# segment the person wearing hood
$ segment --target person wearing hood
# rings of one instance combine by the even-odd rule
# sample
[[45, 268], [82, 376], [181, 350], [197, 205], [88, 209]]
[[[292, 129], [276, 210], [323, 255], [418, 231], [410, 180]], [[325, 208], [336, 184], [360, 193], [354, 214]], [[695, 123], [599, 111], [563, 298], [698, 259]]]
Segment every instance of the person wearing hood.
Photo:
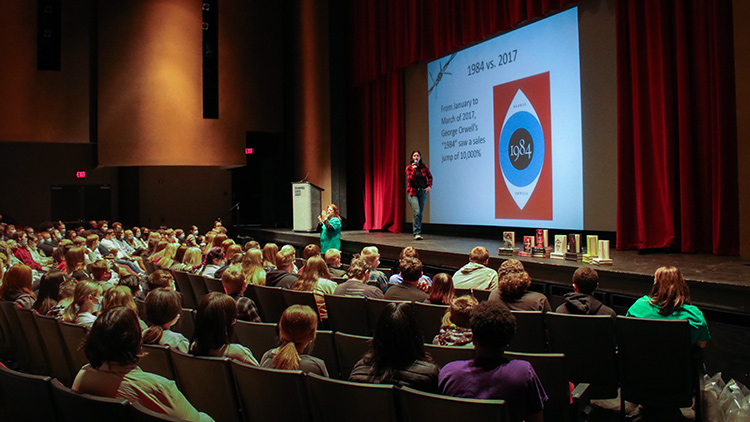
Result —
[[557, 313], [575, 314], [582, 315], [607, 315], [616, 316], [616, 312], [611, 308], [605, 305], [592, 295], [594, 291], [598, 286], [598, 273], [593, 268], [581, 267], [576, 270], [572, 278], [574, 292], [565, 294], [565, 302], [556, 309]]
[[496, 271], [488, 267], [489, 255], [488, 249], [478, 246], [471, 250], [469, 257], [469, 263], [465, 265], [453, 275], [453, 280], [454, 288], [495, 290], [498, 285], [498, 275]]

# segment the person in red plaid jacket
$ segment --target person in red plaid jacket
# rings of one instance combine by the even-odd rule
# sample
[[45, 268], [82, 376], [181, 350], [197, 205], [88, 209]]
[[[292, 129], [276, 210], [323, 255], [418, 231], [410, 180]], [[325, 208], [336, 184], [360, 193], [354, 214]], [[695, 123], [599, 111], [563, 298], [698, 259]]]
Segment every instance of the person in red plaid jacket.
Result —
[[414, 150], [411, 156], [411, 162], [406, 168], [408, 200], [413, 210], [413, 229], [414, 239], [418, 240], [422, 239], [421, 233], [422, 217], [427, 197], [432, 185], [432, 176], [428, 168], [421, 159], [421, 154], [418, 150]]

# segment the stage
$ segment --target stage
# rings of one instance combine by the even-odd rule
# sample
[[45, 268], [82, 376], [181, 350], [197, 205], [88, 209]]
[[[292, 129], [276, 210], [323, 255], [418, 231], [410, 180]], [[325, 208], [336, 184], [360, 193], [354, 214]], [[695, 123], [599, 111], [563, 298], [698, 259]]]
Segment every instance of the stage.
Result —
[[[714, 310], [721, 321], [735, 313], [740, 320], [750, 317], [750, 263], [737, 257], [667, 253], [641, 254], [634, 251], [617, 251], [612, 248], [611, 253], [613, 264], [604, 266], [544, 258], [514, 257], [521, 260], [534, 281], [548, 286], [548, 294], [569, 287], [572, 274], [580, 266], [590, 266], [599, 272], [601, 291], [608, 294], [614, 305], [621, 299], [626, 306], [630, 299], [648, 294], [652, 285], [654, 272], [659, 266], [672, 265], [681, 270], [690, 287], [692, 302], [705, 310]], [[468, 261], [468, 253], [475, 246], [485, 246], [491, 253], [489, 266], [495, 269], [507, 258], [498, 256], [498, 249], [502, 244], [502, 239], [494, 239], [446, 236], [426, 234], [424, 240], [414, 240], [412, 234], [368, 231], [343, 231], [341, 238], [344, 255], [358, 253], [365, 246], [373, 245], [378, 247], [382, 258], [396, 260], [403, 247], [410, 246], [417, 248], [428, 274], [444, 271], [452, 273]], [[300, 254], [303, 246], [312, 243], [319, 244], [319, 233], [295, 232], [289, 229], [273, 229], [254, 227], [242, 227], [239, 234], [249, 236], [262, 243], [273, 242], [282, 245], [288, 243], [297, 247]], [[523, 247], [517, 242], [516, 247]]]

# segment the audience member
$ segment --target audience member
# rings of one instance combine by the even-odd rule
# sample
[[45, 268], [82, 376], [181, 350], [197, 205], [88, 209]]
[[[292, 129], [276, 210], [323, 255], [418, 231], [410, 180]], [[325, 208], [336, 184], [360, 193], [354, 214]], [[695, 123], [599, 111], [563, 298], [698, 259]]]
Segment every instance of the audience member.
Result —
[[328, 378], [325, 361], [305, 353], [308, 348], [312, 348], [316, 335], [318, 317], [314, 310], [308, 306], [298, 305], [292, 305], [284, 311], [279, 322], [279, 336], [280, 346], [268, 351], [263, 355], [260, 366], [270, 368], [293, 370], [300, 370], [307, 373], [314, 373]]
[[146, 284], [147, 289], [146, 294], [154, 289], [161, 288], [167, 288], [171, 290], [175, 290], [174, 283], [174, 278], [172, 274], [167, 270], [162, 269], [158, 269], [153, 272], [149, 275], [147, 279]]
[[12, 238], [16, 243], [15, 247], [12, 248], [12, 253], [17, 258], [25, 265], [35, 270], [41, 271], [43, 270], [42, 265], [34, 260], [28, 247], [28, 234], [24, 231], [17, 231], [13, 233]]
[[374, 246], [368, 246], [363, 248], [360, 255], [365, 259], [370, 266], [370, 272], [368, 284], [375, 285], [381, 289], [385, 294], [389, 288], [388, 283], [388, 279], [382, 271], [377, 270], [377, 268], [380, 263], [380, 256], [378, 248]]
[[[407, 256], [419, 259], [419, 254], [416, 248], [410, 246], [402, 249], [399, 256], [399, 261]], [[430, 290], [430, 286], [432, 285], [432, 281], [428, 275], [423, 274], [419, 281], [419, 288], [426, 292]], [[396, 284], [400, 284], [403, 280], [402, 275], [398, 271], [390, 277], [388, 281], [389, 285]]]
[[611, 308], [605, 305], [593, 296], [593, 293], [598, 286], [598, 273], [594, 269], [586, 267], [580, 267], [575, 272], [572, 278], [572, 283], [574, 292], [564, 294], [565, 302], [558, 307], [555, 312], [568, 314], [591, 315], [610, 315], [616, 318], [616, 312]]
[[263, 266], [267, 272], [277, 269], [276, 257], [279, 251], [277, 245], [273, 243], [266, 243], [263, 248]]
[[337, 284], [329, 279], [330, 276], [325, 262], [319, 255], [311, 257], [307, 260], [303, 271], [298, 280], [291, 289], [295, 290], [313, 292], [321, 318], [327, 318], [327, 311], [324, 296], [334, 294]]
[[65, 310], [62, 316], [63, 321], [73, 323], [90, 327], [96, 319], [96, 315], [101, 308], [102, 292], [101, 286], [91, 281], [78, 281], [74, 290], [73, 300]]
[[384, 298], [390, 300], [402, 300], [420, 302], [427, 302], [430, 296], [418, 287], [419, 280], [422, 275], [423, 267], [421, 261], [416, 258], [410, 257], [404, 257], [400, 262], [399, 268], [403, 279], [402, 283], [391, 286], [385, 294]]
[[433, 344], [444, 346], [471, 346], [473, 339], [470, 320], [472, 310], [478, 303], [477, 299], [472, 296], [467, 295], [456, 298], [451, 301], [450, 306], [443, 317], [442, 324], [440, 331], [433, 340]]
[[142, 354], [142, 346], [141, 331], [136, 314], [128, 308], [120, 307], [104, 313], [101, 318], [94, 323], [84, 342], [83, 349], [89, 363], [80, 370], [73, 383], [72, 390], [98, 396], [125, 399], [132, 403], [137, 402], [150, 409], [182, 420], [203, 422], [212, 420], [208, 415], [198, 412], [187, 400], [178, 389], [175, 382], [155, 374], [144, 372], [136, 365]]
[[98, 283], [102, 286], [103, 291], [105, 291], [116, 285], [119, 280], [119, 276], [113, 276], [112, 272], [107, 261], [102, 259], [93, 263], [88, 266], [90, 274], [94, 281]]
[[245, 253], [242, 264], [242, 272], [246, 284], [257, 285], [266, 285], [266, 278], [267, 274], [263, 267], [263, 262], [262, 251], [259, 249], [252, 248]]
[[469, 263], [465, 265], [453, 275], [453, 282], [455, 288], [491, 290], [497, 288], [498, 282], [498, 276], [497, 272], [487, 267], [490, 255], [487, 249], [481, 246], [477, 246], [470, 251], [469, 258]]
[[439, 386], [442, 394], [455, 397], [485, 399], [502, 399], [506, 401], [511, 422], [542, 422], [544, 403], [548, 398], [531, 364], [522, 360], [508, 360], [504, 355], [504, 350], [517, 330], [515, 318], [504, 304], [494, 301], [485, 301], [475, 306], [471, 312], [471, 326], [476, 357], [472, 360], [451, 362], [445, 365], [440, 372]]
[[[544, 294], [527, 290], [531, 283], [531, 277], [524, 271], [519, 272], [515, 270], [509, 271], [505, 271], [501, 266], [504, 275], [499, 282], [498, 288], [491, 293], [489, 300], [495, 301], [499, 300], [503, 302], [512, 310], [549, 312], [551, 309], [548, 299]], [[515, 267], [521, 263], [517, 264], [513, 262], [506, 265]], [[503, 265], [509, 262], [514, 260], [506, 260]]]
[[429, 294], [429, 304], [450, 305], [454, 298], [455, 292], [452, 277], [446, 273], [439, 273], [434, 278]]
[[151, 325], [143, 334], [143, 344], [156, 344], [165, 345], [183, 353], [187, 353], [189, 348], [189, 341], [180, 333], [172, 331], [171, 327], [175, 325], [180, 318], [181, 306], [181, 297], [179, 293], [168, 289], [160, 288], [151, 291], [146, 298], [145, 305], [146, 317]]
[[198, 268], [200, 267], [202, 258], [202, 253], [199, 247], [190, 247], [185, 251], [181, 265], [177, 267], [177, 270], [186, 272], [191, 273], [195, 273]]
[[74, 297], [74, 292], [77, 282], [73, 280], [64, 281], [59, 287], [58, 298], [57, 303], [46, 312], [46, 315], [51, 316], [57, 319], [62, 319], [62, 316], [65, 310], [73, 301]]
[[[32, 290], [32, 269], [28, 266], [24, 264], [16, 264], [11, 267], [5, 272], [0, 289], [0, 297], [2, 300], [14, 302], [14, 305], [26, 309], [31, 309], [37, 299]], [[16, 232], [16, 234], [21, 233], [26, 236], [25, 232]]]
[[237, 306], [235, 300], [223, 293], [210, 292], [203, 299], [198, 307], [195, 319], [193, 339], [189, 352], [197, 356], [206, 356], [225, 357], [256, 366], [259, 364], [250, 350], [240, 344], [230, 343], [233, 336], [233, 326], [237, 317]]
[[690, 294], [689, 289], [679, 269], [671, 266], [665, 266], [656, 270], [653, 285], [650, 294], [640, 298], [628, 309], [627, 316], [639, 318], [676, 320], [687, 320], [690, 325], [691, 339], [692, 343], [702, 348], [706, 346], [710, 336], [706, 320], [701, 311], [695, 306], [690, 303]]
[[86, 247], [77, 247], [75, 246], [68, 249], [65, 254], [65, 260], [66, 264], [65, 266], [66, 274], [70, 276], [76, 271], [85, 271], [86, 259]]
[[299, 278], [298, 274], [293, 274], [294, 255], [287, 255], [280, 251], [276, 255], [274, 269], [267, 272], [266, 279], [266, 286], [279, 287], [290, 289], [296, 282]]
[[65, 276], [61, 271], [55, 270], [51, 270], [41, 276], [39, 291], [35, 302], [32, 307], [39, 315], [44, 315], [58, 304], [60, 297], [60, 287], [65, 281]]
[[[125, 286], [116, 286], [104, 292], [102, 296], [100, 314], [114, 308], [123, 306], [133, 310], [138, 314], [138, 309], [131, 292], [129, 288]], [[147, 329], [147, 324], [139, 318], [139, 322], [142, 330]]]
[[324, 258], [328, 267], [329, 272], [332, 277], [346, 277], [347, 272], [340, 268], [341, 264], [341, 252], [337, 249], [333, 248], [329, 248], [325, 253]]
[[206, 256], [205, 265], [199, 275], [206, 277], [214, 277], [216, 271], [224, 265], [225, 259], [224, 253], [221, 248], [212, 248]]
[[391, 302], [387, 305], [380, 317], [372, 340], [370, 349], [354, 367], [348, 381], [383, 384], [393, 384], [397, 386], [405, 386], [436, 394], [439, 369], [425, 352], [423, 338], [417, 322], [412, 304]]
[[[359, 254], [356, 254], [350, 264], [348, 271], [348, 280], [338, 285], [334, 291], [334, 295], [345, 296], [361, 296], [381, 299], [385, 296], [379, 288], [367, 284], [370, 268], [366, 260], [362, 258]], [[329, 249], [329, 252], [334, 249]]]
[[232, 265], [223, 273], [221, 279], [225, 292], [236, 301], [237, 307], [237, 319], [253, 322], [261, 322], [257, 307], [253, 300], [247, 297], [243, 296], [246, 288], [245, 280], [239, 265]]
[[117, 284], [120, 285], [125, 286], [129, 288], [134, 298], [138, 298], [143, 299], [143, 295], [140, 281], [138, 277], [134, 275], [127, 275], [129, 276], [121, 277]]
[[252, 249], [256, 249], [260, 251], [261, 251], [260, 244], [256, 241], [253, 240], [246, 242], [244, 246], [243, 247], [244, 252], [247, 252]]

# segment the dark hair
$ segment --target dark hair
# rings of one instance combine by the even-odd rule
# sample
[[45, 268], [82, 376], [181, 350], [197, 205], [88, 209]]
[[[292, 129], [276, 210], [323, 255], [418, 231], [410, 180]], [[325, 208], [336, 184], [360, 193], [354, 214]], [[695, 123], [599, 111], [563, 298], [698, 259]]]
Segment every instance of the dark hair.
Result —
[[383, 381], [391, 377], [394, 371], [406, 369], [417, 360], [424, 360], [431, 361], [430, 357], [425, 353], [422, 334], [419, 328], [412, 303], [406, 302], [391, 302], [385, 308], [379, 318], [371, 344], [371, 348], [364, 357], [364, 361], [373, 367], [373, 375]]
[[418, 164], [417, 168], [421, 168], [426, 166], [423, 162], [422, 156], [423, 156], [421, 152], [418, 150], [413, 150], [409, 156], [410, 161], [411, 159], [411, 158], [415, 152], [420, 154], [420, 160]]
[[147, 281], [147, 286], [149, 291], [154, 289], [161, 288], [167, 288], [170, 284], [170, 280], [173, 280], [173, 276], [168, 270], [162, 269], [158, 269], [153, 272], [148, 276]]
[[455, 292], [452, 277], [446, 273], [439, 273], [433, 278], [433, 282], [429, 294], [429, 302], [435, 304], [450, 304], [455, 296]]
[[418, 281], [422, 274], [423, 266], [420, 260], [416, 258], [410, 257], [405, 257], [399, 261], [399, 269], [404, 281], [414, 282]]
[[598, 275], [597, 271], [591, 268], [586, 267], [582, 267], [577, 269], [572, 277], [572, 283], [577, 286], [580, 293], [591, 295], [598, 286]]
[[516, 329], [516, 319], [509, 309], [504, 303], [497, 301], [484, 301], [473, 307], [470, 320], [474, 343], [489, 349], [498, 349], [506, 347], [514, 336]]
[[135, 298], [140, 289], [140, 282], [137, 276], [133, 275], [128, 275], [119, 279], [118, 285], [122, 285], [128, 287]]
[[303, 257], [305, 261], [311, 257], [321, 255], [321, 249], [318, 245], [312, 244], [308, 244], [303, 250]]
[[214, 261], [216, 260], [220, 260], [225, 258], [224, 253], [222, 248], [218, 247], [215, 247], [210, 250], [206, 256], [205, 263], [205, 265], [214, 265]]
[[198, 356], [206, 356], [210, 350], [218, 349], [229, 343], [232, 336], [232, 328], [237, 316], [237, 306], [235, 300], [223, 293], [215, 292], [210, 292], [203, 299], [198, 307], [195, 319], [193, 337], [191, 347], [191, 353]]
[[42, 275], [40, 282], [37, 299], [32, 307], [35, 310], [41, 315], [46, 315], [47, 311], [56, 305], [59, 300], [59, 294], [60, 286], [65, 280], [64, 274], [58, 270], [52, 270]]
[[94, 322], [83, 343], [83, 350], [90, 363], [94, 368], [99, 368], [104, 362], [115, 362], [122, 365], [131, 365], [137, 363], [141, 355], [141, 330], [136, 312], [126, 307], [116, 307], [104, 312]]
[[179, 315], [181, 310], [181, 297], [179, 293], [175, 291], [163, 288], [151, 290], [145, 300], [146, 317], [151, 325], [143, 334], [143, 342], [146, 344], [152, 344], [159, 343], [163, 333], [162, 325], [169, 323]]

